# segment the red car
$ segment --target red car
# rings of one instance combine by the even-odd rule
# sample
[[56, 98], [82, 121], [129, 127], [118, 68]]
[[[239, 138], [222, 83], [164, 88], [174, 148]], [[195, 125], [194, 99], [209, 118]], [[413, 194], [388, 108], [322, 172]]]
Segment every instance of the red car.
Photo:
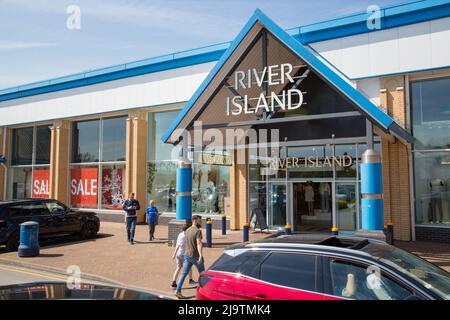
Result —
[[201, 274], [197, 291], [197, 299], [204, 300], [336, 300], [345, 299], [368, 300], [450, 299], [450, 273], [416, 256], [381, 241], [350, 237], [343, 237], [320, 235], [298, 235], [277, 235], [255, 242], [235, 245], [226, 249], [223, 254], [208, 270]]

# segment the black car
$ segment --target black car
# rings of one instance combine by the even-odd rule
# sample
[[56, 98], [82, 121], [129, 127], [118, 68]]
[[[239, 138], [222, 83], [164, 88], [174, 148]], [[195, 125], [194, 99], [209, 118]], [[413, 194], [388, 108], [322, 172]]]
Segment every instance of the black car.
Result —
[[57, 200], [47, 199], [25, 199], [23, 200], [0, 201], [0, 245], [6, 245], [7, 249], [11, 251], [17, 250], [19, 244], [20, 228], [20, 224], [27, 221], [34, 221], [39, 223], [39, 235], [40, 239], [60, 236], [77, 234], [84, 239], [95, 237], [100, 228], [100, 220], [94, 212], [79, 211], [75, 211], [69, 208]]

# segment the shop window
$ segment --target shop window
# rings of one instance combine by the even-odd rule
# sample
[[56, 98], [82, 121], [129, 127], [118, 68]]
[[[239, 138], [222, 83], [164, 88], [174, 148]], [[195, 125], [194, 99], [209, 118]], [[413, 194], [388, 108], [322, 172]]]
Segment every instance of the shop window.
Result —
[[102, 209], [113, 209], [118, 210], [122, 209], [122, 204], [124, 200], [125, 174], [125, 165], [102, 165], [102, 182], [101, 186], [102, 194]]
[[50, 164], [50, 153], [51, 137], [51, 133], [50, 126], [46, 125], [44, 126], [40, 126], [36, 127], [36, 149], [35, 164]]
[[12, 168], [11, 171], [12, 180], [11, 190], [11, 194], [9, 198], [16, 199], [31, 198], [31, 193], [32, 171], [32, 167], [25, 167], [21, 168], [17, 168]]
[[[337, 158], [343, 160], [335, 166], [336, 170], [336, 178], [340, 179], [356, 179], [357, 165], [356, 144], [349, 145], [335, 145], [335, 154]], [[342, 163], [342, 165], [338, 164]]]
[[193, 176], [192, 195], [193, 199], [192, 203], [194, 212], [207, 214], [220, 213], [225, 213], [225, 198], [229, 196], [229, 166], [202, 164], [196, 163], [193, 167]]
[[450, 78], [439, 78], [439, 79], [411, 82], [412, 130], [415, 139], [414, 146], [414, 179], [416, 223], [421, 224], [445, 226], [450, 226], [450, 152], [446, 149], [450, 149], [450, 95], [448, 91], [450, 84]]
[[72, 167], [70, 170], [70, 206], [77, 208], [98, 208], [98, 166], [80, 166], [78, 167]]
[[102, 129], [102, 162], [119, 161], [125, 161], [126, 141], [126, 117], [120, 117], [116, 118], [109, 118], [103, 120]]
[[28, 127], [26, 128], [22, 128], [12, 129], [12, 138], [11, 142], [12, 150], [12, 165], [32, 165], [33, 151], [33, 139], [34, 127]]
[[17, 128], [11, 130], [11, 167], [9, 177], [8, 193], [7, 195], [9, 199], [36, 198], [49, 198], [49, 177], [50, 149], [51, 133], [49, 125], [33, 127]]
[[415, 197], [416, 219], [416, 224], [446, 225], [450, 227], [450, 152], [424, 152], [414, 151], [414, 158]]
[[450, 87], [450, 78], [443, 78], [424, 81], [419, 81], [411, 83], [411, 93], [413, 120], [413, 133], [415, 140], [414, 145], [415, 149], [435, 149], [450, 148], [450, 95], [448, 91]]
[[73, 123], [72, 130], [72, 163], [80, 163], [99, 162], [99, 148], [100, 120], [91, 120], [89, 121], [77, 122]]
[[[115, 117], [111, 118], [104, 118], [97, 120], [92, 120], [73, 123], [72, 130], [72, 157], [70, 189], [70, 202], [72, 207], [85, 208], [96, 208], [115, 210], [121, 210], [124, 197], [125, 178], [126, 130], [126, 117]], [[96, 161], [99, 164], [91, 164]]]
[[175, 212], [176, 208], [176, 173], [177, 163], [172, 161], [158, 161], [156, 162], [151, 162], [147, 164], [147, 188], [149, 199], [154, 199], [160, 212]]

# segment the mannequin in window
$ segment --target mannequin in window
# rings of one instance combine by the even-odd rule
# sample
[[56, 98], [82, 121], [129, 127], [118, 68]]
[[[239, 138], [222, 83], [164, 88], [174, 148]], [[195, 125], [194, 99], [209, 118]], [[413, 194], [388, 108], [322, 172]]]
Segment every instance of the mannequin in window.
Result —
[[435, 178], [430, 181], [429, 185], [430, 189], [430, 217], [429, 215], [430, 222], [441, 223], [443, 215], [442, 196], [444, 192], [444, 183], [440, 178]]
[[313, 187], [309, 182], [308, 184], [305, 188], [305, 201], [307, 202], [308, 208], [308, 215], [314, 215], [314, 191]]
[[319, 192], [321, 196], [321, 208], [323, 212], [330, 212], [329, 200], [330, 194], [331, 192], [329, 183], [325, 183], [321, 182], [319, 186]]

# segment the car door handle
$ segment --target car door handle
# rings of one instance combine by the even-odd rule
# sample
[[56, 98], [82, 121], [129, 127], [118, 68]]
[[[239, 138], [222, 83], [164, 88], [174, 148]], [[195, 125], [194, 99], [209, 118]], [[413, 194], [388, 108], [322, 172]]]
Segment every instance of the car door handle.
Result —
[[266, 299], [267, 296], [263, 294], [256, 294], [255, 297], [257, 299]]

